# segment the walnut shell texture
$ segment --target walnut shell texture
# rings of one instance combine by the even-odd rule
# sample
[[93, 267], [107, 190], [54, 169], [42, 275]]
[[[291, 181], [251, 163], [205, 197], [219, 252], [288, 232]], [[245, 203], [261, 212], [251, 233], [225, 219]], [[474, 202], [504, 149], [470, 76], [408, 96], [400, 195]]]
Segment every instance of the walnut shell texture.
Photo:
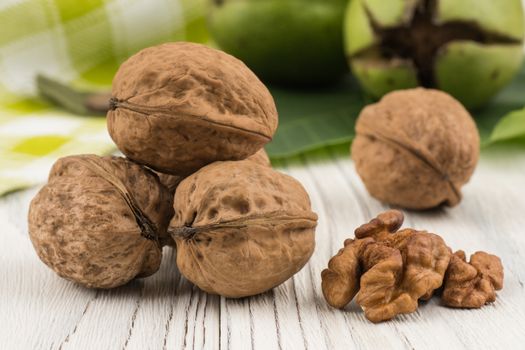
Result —
[[299, 182], [268, 167], [249, 160], [216, 162], [203, 168], [181, 182], [175, 195], [174, 206], [176, 210], [169, 229], [177, 244], [177, 265], [183, 275], [206, 292], [236, 298], [262, 293], [284, 282], [302, 268], [312, 255], [315, 244], [314, 233], [318, 216], [311, 210], [309, 197]]
[[264, 149], [260, 149], [260, 150], [256, 152], [256, 153], [249, 157], [247, 159], [255, 162], [261, 165], [271, 167], [271, 163], [270, 159], [268, 155]]
[[113, 81], [112, 96], [112, 107], [107, 116], [109, 133], [119, 148], [128, 158], [162, 172], [177, 175], [187, 175], [212, 162], [219, 160], [242, 160], [255, 153], [271, 140], [277, 127], [278, 119], [275, 104], [269, 91], [259, 79], [239, 60], [221, 51], [197, 44], [182, 42], [164, 44], [144, 49], [131, 57], [121, 65]]
[[101, 288], [113, 288], [124, 284], [137, 277], [143, 277], [153, 274], [159, 267], [162, 255], [161, 244], [167, 237], [167, 226], [173, 213], [171, 195], [160, 183], [156, 175], [137, 164], [123, 158], [113, 157], [100, 157], [93, 155], [81, 155], [62, 158], [55, 163], [51, 170], [48, 183], [43, 187], [31, 202], [29, 214], [29, 235], [39, 258], [60, 276], [88, 287]]
[[393, 205], [416, 210], [426, 209], [445, 204], [452, 206], [458, 204], [461, 199], [461, 188], [470, 178], [475, 169], [479, 156], [479, 135], [473, 119], [464, 107], [448, 94], [435, 90], [419, 88], [393, 92], [386, 95], [378, 103], [365, 107], [361, 113], [356, 124], [356, 137], [352, 146], [352, 155], [357, 171], [370, 194], [381, 201]]
[[161, 184], [165, 187], [172, 193], [174, 194], [176, 189], [180, 183], [184, 178], [181, 176], [174, 175], [162, 173], [160, 172], [156, 172], [157, 175]]
[[[158, 176], [160, 181], [170, 192], [174, 193], [177, 187], [184, 178], [185, 177], [175, 175], [167, 174], [160, 172], [156, 172]], [[264, 149], [261, 149], [254, 154], [245, 159], [249, 160], [254, 161], [262, 165], [271, 166], [270, 160], [267, 154]]]

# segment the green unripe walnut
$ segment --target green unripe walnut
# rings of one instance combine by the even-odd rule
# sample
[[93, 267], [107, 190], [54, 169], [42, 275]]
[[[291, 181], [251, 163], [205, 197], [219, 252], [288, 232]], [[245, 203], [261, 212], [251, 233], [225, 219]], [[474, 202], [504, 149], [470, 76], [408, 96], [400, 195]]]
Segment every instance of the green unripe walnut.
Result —
[[345, 49], [353, 72], [366, 92], [377, 98], [393, 90], [412, 88], [419, 85], [443, 90], [451, 94], [469, 108], [481, 107], [515, 76], [521, 65], [523, 56], [524, 20], [521, 0], [391, 0], [387, 1], [373, 0], [352, 0], [347, 8], [344, 27]]
[[344, 54], [342, 26], [347, 0], [213, 0], [208, 23], [212, 37], [222, 49], [245, 62], [260, 78], [266, 82], [288, 85], [314, 85], [330, 83], [341, 77], [347, 70]]

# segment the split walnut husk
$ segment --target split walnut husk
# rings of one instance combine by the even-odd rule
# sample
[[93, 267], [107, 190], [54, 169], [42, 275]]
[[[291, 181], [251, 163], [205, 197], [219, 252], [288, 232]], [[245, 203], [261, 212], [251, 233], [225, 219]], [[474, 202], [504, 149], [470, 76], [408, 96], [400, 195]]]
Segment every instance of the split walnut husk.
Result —
[[93, 155], [80, 155], [61, 158], [55, 163], [50, 173], [48, 182], [31, 202], [29, 214], [29, 234], [34, 247], [40, 259], [60, 276], [88, 287], [99, 288], [113, 288], [124, 284], [137, 277], [149, 276], [158, 270], [162, 255], [162, 246], [170, 241], [166, 231], [168, 223], [173, 214], [172, 203], [172, 196], [166, 188], [161, 185], [156, 175], [137, 164], [123, 158], [113, 157], [100, 157]]
[[439, 89], [452, 95], [468, 108], [477, 108], [484, 105], [518, 74], [523, 58], [524, 20], [522, 0], [398, 0], [394, 1], [352, 0], [347, 8], [344, 28], [346, 53], [354, 75], [368, 94], [380, 98], [388, 92], [420, 86]]
[[179, 42], [164, 44], [142, 50], [122, 64], [113, 81], [111, 109], [108, 113], [108, 131], [118, 147], [126, 156], [159, 172], [182, 176], [186, 176], [208, 164], [220, 160], [242, 160], [255, 153], [271, 140], [277, 127], [277, 111], [271, 94], [261, 81], [239, 60], [223, 52], [198, 44]]
[[203, 168], [183, 181], [177, 189], [174, 202], [175, 215], [170, 224], [169, 231], [177, 243], [177, 264], [182, 274], [206, 292], [236, 298], [259, 294], [281, 284], [301, 269], [312, 255], [315, 243], [314, 233], [318, 216], [311, 210], [309, 197], [299, 182], [266, 166], [257, 164], [250, 160], [234, 162], [217, 162]]

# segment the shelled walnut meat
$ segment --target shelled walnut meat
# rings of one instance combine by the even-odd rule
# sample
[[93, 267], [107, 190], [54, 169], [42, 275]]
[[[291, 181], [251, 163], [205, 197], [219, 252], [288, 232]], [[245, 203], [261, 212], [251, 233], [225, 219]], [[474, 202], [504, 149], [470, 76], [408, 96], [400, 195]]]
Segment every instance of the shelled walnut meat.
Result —
[[177, 265], [184, 276], [207, 292], [235, 298], [259, 294], [281, 284], [301, 269], [313, 253], [315, 242], [314, 237], [317, 215], [311, 211], [309, 197], [299, 182], [264, 165], [260, 165], [250, 160], [216, 162], [205, 167], [183, 180], [177, 189], [174, 202], [175, 215], [170, 224], [169, 231], [177, 243]]
[[418, 210], [431, 208], [443, 204], [454, 206], [461, 201], [461, 188], [470, 178], [478, 162], [480, 141], [476, 126], [471, 116], [459, 102], [444, 92], [428, 89], [418, 88], [393, 92], [384, 96], [380, 102], [368, 106], [363, 109], [356, 123], [356, 137], [352, 146], [352, 156], [357, 171], [370, 194], [381, 201], [393, 205]]
[[343, 308], [357, 296], [357, 304], [361, 306], [370, 322], [379, 322], [388, 320], [399, 314], [410, 313], [417, 309], [419, 300], [428, 300], [444, 283], [443, 302], [446, 306], [458, 307], [478, 307], [495, 300], [495, 290], [502, 288], [503, 278], [503, 269], [498, 257], [479, 251], [472, 257], [470, 265], [465, 262], [458, 253], [453, 255], [441, 237], [435, 234], [411, 229], [398, 230], [403, 222], [403, 214], [396, 210], [390, 210], [355, 230], [356, 239], [347, 239], [342, 249], [329, 261], [328, 268], [322, 272], [322, 291], [327, 302], [333, 307]]
[[330, 261], [328, 269], [322, 272], [324, 296], [330, 305], [341, 308], [350, 302], [358, 292], [357, 302], [363, 309], [367, 318], [375, 323], [390, 319], [399, 314], [412, 312], [417, 309], [419, 299], [429, 299], [435, 290], [440, 287], [452, 253], [440, 237], [431, 233], [410, 229], [398, 230], [403, 221], [403, 213], [393, 210], [380, 215], [369, 223], [360, 227], [355, 231], [356, 239], [345, 241], [345, 247]]
[[478, 308], [489, 302], [494, 302], [496, 298], [496, 290], [502, 289], [503, 285], [503, 267], [500, 259], [496, 256], [482, 252], [477, 252], [471, 256], [469, 264], [466, 260], [464, 251], [457, 251], [453, 256], [446, 275], [442, 298], [443, 303], [447, 306], [465, 308]]
[[178, 42], [147, 48], [134, 55], [121, 65], [113, 81], [111, 108], [107, 116], [109, 133], [119, 148], [127, 157], [158, 171], [175, 175], [187, 175], [210, 163], [220, 160], [242, 160], [255, 153], [271, 140], [276, 129], [278, 121], [276, 108], [271, 94], [261, 81], [239, 60], [223, 52], [198, 44]]
[[100, 157], [93, 155], [79, 155], [59, 159], [51, 169], [48, 182], [31, 202], [29, 214], [29, 234], [34, 247], [40, 259], [60, 276], [88, 287], [101, 288], [113, 288], [124, 284], [136, 277], [144, 277], [152, 274], [158, 270], [162, 255], [161, 246], [170, 240], [166, 229], [173, 214], [172, 203], [172, 196], [166, 188], [162, 186], [154, 173], [124, 158], [112, 157]]

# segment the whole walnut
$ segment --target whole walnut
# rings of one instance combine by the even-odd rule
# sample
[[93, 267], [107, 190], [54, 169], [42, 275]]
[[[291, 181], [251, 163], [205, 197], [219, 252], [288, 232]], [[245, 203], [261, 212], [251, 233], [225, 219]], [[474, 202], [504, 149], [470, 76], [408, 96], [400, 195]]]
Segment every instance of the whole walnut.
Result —
[[241, 160], [253, 154], [271, 140], [276, 129], [278, 121], [276, 108], [271, 94], [261, 81], [239, 60], [223, 52], [198, 44], [179, 42], [165, 44], [144, 49], [131, 57], [121, 65], [113, 81], [111, 108], [107, 115], [109, 133], [119, 148], [127, 157], [161, 172], [177, 175], [187, 175], [212, 162], [219, 160]]
[[418, 88], [393, 92], [384, 96], [380, 102], [368, 106], [363, 109], [356, 123], [356, 137], [352, 146], [352, 157], [355, 162], [356, 169], [370, 194], [381, 201], [389, 204], [411, 209], [426, 209], [445, 204], [451, 206], [458, 204], [461, 199], [461, 188], [470, 178], [478, 162], [480, 141], [475, 123], [465, 108], [457, 101], [446, 93], [429, 89]]
[[31, 202], [29, 213], [29, 235], [39, 258], [60, 276], [88, 287], [101, 288], [110, 288], [120, 286], [137, 277], [145, 277], [157, 271], [161, 262], [163, 242], [168, 241], [167, 226], [173, 214], [172, 203], [172, 195], [160, 183], [157, 176], [148, 170], [124, 158], [110, 157], [100, 157], [93, 155], [79, 155], [59, 159], [51, 169], [48, 182]]
[[217, 162], [207, 166], [183, 180], [177, 189], [174, 200], [175, 214], [170, 223], [169, 231], [177, 242], [177, 265], [184, 276], [207, 292], [235, 298], [259, 294], [281, 284], [301, 269], [313, 253], [315, 242], [314, 233], [318, 216], [311, 210], [309, 197], [299, 182], [268, 167], [249, 160]]

